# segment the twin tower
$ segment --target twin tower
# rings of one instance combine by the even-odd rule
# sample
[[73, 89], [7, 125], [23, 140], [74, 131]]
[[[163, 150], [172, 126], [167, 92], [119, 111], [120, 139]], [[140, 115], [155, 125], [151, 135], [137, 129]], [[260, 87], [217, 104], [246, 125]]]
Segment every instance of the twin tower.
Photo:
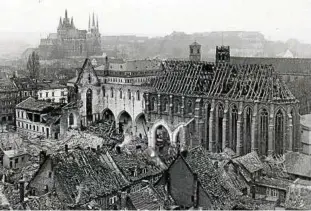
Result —
[[[230, 47], [228, 46], [216, 46], [216, 63], [229, 62], [230, 62]], [[189, 59], [190, 61], [194, 61], [196, 62], [201, 61], [201, 45], [199, 44], [196, 41], [190, 45], [189, 48], [190, 52], [189, 55]]]

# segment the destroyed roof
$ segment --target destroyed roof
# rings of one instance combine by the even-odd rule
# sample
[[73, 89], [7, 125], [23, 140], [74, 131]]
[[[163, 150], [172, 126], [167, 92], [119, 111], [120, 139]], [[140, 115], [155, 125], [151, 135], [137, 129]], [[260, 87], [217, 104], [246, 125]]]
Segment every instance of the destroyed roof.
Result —
[[16, 86], [19, 90], [32, 90], [36, 88], [36, 85], [32, 79], [25, 77], [27, 78], [22, 78], [14, 77], [16, 78], [12, 78], [12, 79]]
[[7, 157], [11, 158], [19, 156], [25, 155], [28, 153], [24, 150], [20, 150], [12, 149], [13, 150], [9, 150], [3, 151], [6, 156], [7, 154]]
[[152, 187], [146, 186], [140, 190], [129, 194], [129, 198], [132, 204], [136, 210], [158, 210], [162, 207], [164, 206], [164, 202], [158, 195]]
[[62, 210], [66, 209], [66, 208], [59, 198], [55, 192], [50, 192], [40, 197], [38, 197], [34, 196], [25, 201], [24, 206], [27, 210]]
[[233, 159], [232, 161], [241, 165], [248, 171], [251, 173], [253, 173], [262, 169], [263, 169], [263, 164], [258, 156], [257, 152], [255, 151], [252, 152], [247, 154], [243, 156], [238, 157]]
[[311, 178], [311, 157], [310, 155], [306, 155], [298, 152], [290, 152], [285, 154], [285, 162], [284, 162], [286, 169], [287, 173], [300, 176], [307, 177]]
[[268, 187], [280, 189], [285, 190], [293, 183], [293, 181], [285, 179], [279, 178], [267, 177], [263, 177], [257, 180], [256, 179], [256, 184]]
[[230, 63], [235, 64], [245, 65], [248, 64], [271, 65], [273, 66], [276, 72], [283, 73], [310, 73], [311, 69], [311, 59], [307, 58], [268, 58], [260, 57], [230, 57]]
[[67, 197], [63, 198], [62, 201], [69, 204], [84, 204], [96, 198], [110, 194], [119, 190], [128, 185], [128, 183], [123, 179], [121, 175], [115, 172], [112, 172], [105, 160], [99, 159], [99, 155], [89, 150], [74, 149], [68, 152], [64, 152], [53, 154], [51, 157], [58, 186]]
[[231, 191], [224, 182], [224, 178], [221, 177], [221, 173], [219, 169], [215, 169], [214, 165], [209, 157], [208, 152], [200, 146], [197, 147], [190, 150], [185, 158], [181, 158], [185, 160], [192, 172], [198, 174], [198, 180], [202, 186], [204, 190], [210, 197], [213, 204], [215, 210], [220, 208], [225, 209], [229, 209], [233, 206], [233, 202], [232, 197], [233, 199], [235, 193], [229, 192]]
[[285, 203], [285, 207], [288, 209], [307, 210], [311, 210], [311, 184], [302, 184], [306, 182], [304, 182], [303, 181], [301, 185], [299, 181], [297, 184], [292, 184], [289, 188], [286, 199]]
[[270, 201], [258, 199], [254, 199], [248, 196], [241, 196], [237, 202], [237, 203], [235, 207], [234, 206], [234, 210], [274, 210], [276, 206], [276, 203]]
[[20, 103], [16, 105], [16, 108], [22, 109], [26, 110], [37, 111], [41, 112], [48, 109], [52, 108], [56, 109], [54, 108], [60, 107], [60, 104], [47, 102], [48, 101], [38, 100], [34, 99], [33, 97], [29, 97]]
[[160, 174], [164, 169], [161, 168], [148, 157], [148, 155], [141, 153], [140, 154], [134, 153], [129, 154], [124, 152], [118, 153], [114, 150], [110, 152], [109, 153], [115, 163], [123, 174], [127, 179], [128, 181], [132, 182], [140, 180], [150, 176], [155, 176]]
[[248, 100], [273, 101], [289, 101], [296, 102], [295, 98], [291, 92], [279, 76], [271, 65], [235, 65], [218, 63], [220, 64], [201, 62], [177, 61], [167, 61], [162, 63], [164, 71], [158, 75], [155, 79], [151, 81], [151, 85], [158, 93], [169, 93], [189, 95], [202, 95], [208, 97], [221, 97], [233, 99]]

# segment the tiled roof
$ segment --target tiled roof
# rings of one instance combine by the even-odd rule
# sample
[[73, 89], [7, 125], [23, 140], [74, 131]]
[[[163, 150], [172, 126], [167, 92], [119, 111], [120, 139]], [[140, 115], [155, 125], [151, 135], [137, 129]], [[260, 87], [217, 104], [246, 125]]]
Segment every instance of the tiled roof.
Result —
[[160, 62], [157, 60], [133, 60], [129, 61], [126, 61], [126, 71], [141, 71], [156, 70], [160, 70]]
[[259, 170], [263, 169], [263, 164], [258, 156], [257, 152], [255, 151], [252, 152], [247, 154], [243, 156], [236, 158], [233, 159], [233, 162], [235, 162], [243, 166], [251, 173], [255, 172]]
[[[134, 154], [129, 154], [124, 152], [118, 153], [115, 151], [108, 152], [111, 156], [113, 160], [120, 170], [128, 180], [132, 182], [140, 180], [149, 176], [154, 176], [160, 174], [163, 170], [152, 161], [151, 160], [148, 156], [148, 155], [142, 153], [140, 154], [132, 153]], [[134, 175], [135, 169], [137, 169], [137, 175]]]
[[28, 98], [17, 105], [16, 104], [16, 108], [24, 109], [26, 110], [37, 111], [41, 112], [47, 109], [51, 108], [55, 108], [60, 107], [60, 104], [47, 102], [48, 101], [38, 100], [34, 99], [33, 97], [30, 97]]
[[279, 76], [274, 70], [272, 66], [264, 65], [242, 65], [220, 64], [201, 62], [177, 61], [167, 61], [162, 63], [163, 65], [164, 71], [158, 75], [158, 77], [151, 81], [151, 85], [158, 92], [192, 95], [201, 95], [211, 97], [224, 97], [232, 99], [243, 99], [267, 101], [296, 101], [294, 96]]
[[286, 169], [287, 173], [297, 175], [311, 178], [311, 157], [310, 155], [306, 155], [298, 152], [291, 152], [285, 154], [285, 162], [284, 162]]
[[99, 159], [99, 155], [91, 151], [76, 149], [67, 153], [63, 152], [52, 155], [52, 161], [54, 166], [55, 177], [59, 185], [59, 187], [67, 197], [63, 199], [63, 202], [70, 204], [84, 204], [97, 197], [106, 195], [119, 190], [129, 184], [116, 172], [112, 172], [105, 160]]
[[213, 164], [209, 157], [208, 152], [200, 146], [189, 150], [188, 155], [184, 159], [194, 173], [198, 174], [198, 179], [204, 190], [210, 197], [213, 203], [215, 209], [221, 208], [224, 209], [230, 209], [233, 204], [232, 198], [235, 193], [230, 192], [230, 187], [229, 189], [221, 176], [221, 171], [216, 170]]
[[274, 68], [276, 72], [285, 73], [310, 73], [311, 71], [311, 59], [305, 58], [270, 58], [250, 57], [230, 57], [230, 62], [233, 64], [244, 64], [242, 65], [249, 64], [272, 65]]
[[12, 79], [19, 90], [31, 90], [35, 88], [36, 86], [34, 82], [34, 81], [29, 78], [12, 78]]
[[129, 194], [129, 197], [135, 209], [140, 210], [158, 210], [164, 205], [164, 201], [160, 198], [154, 190], [154, 189], [148, 186], [147, 186], [142, 189], [136, 192], [132, 193]]

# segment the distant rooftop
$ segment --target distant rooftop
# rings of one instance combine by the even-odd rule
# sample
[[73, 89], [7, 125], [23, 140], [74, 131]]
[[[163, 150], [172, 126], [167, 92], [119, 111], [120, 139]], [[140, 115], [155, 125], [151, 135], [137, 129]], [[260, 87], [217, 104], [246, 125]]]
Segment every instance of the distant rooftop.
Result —
[[47, 109], [51, 108], [55, 108], [60, 106], [60, 104], [47, 102], [48, 101], [37, 100], [32, 97], [30, 97], [28, 98], [17, 105], [16, 104], [16, 108], [18, 108], [26, 110], [37, 111], [41, 112]]

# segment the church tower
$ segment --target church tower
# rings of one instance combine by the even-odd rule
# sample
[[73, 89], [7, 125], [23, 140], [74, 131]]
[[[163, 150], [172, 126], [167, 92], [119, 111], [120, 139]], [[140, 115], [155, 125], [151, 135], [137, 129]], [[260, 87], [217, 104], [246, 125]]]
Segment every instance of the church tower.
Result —
[[99, 27], [98, 18], [98, 16], [96, 21], [95, 19], [95, 15], [93, 12], [92, 16], [92, 20], [91, 21], [91, 16], [89, 16], [88, 28], [87, 37], [87, 51], [89, 56], [97, 55], [101, 55], [101, 35], [99, 31]]
[[201, 45], [196, 42], [192, 43], [189, 47], [190, 48], [189, 51], [190, 49], [189, 60], [192, 61], [200, 61], [201, 59]]
[[230, 46], [216, 46], [216, 63], [229, 63], [230, 61]]

